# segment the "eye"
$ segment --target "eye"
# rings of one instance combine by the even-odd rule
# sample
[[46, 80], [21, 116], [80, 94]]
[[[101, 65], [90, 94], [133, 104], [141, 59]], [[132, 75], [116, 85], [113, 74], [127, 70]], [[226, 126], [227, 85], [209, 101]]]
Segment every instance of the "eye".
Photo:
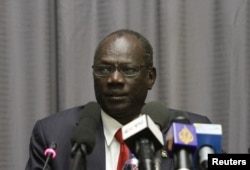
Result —
[[124, 66], [120, 66], [120, 69], [123, 74], [127, 75], [131, 76], [129, 75], [134, 75], [138, 73], [139, 71], [138, 67], [134, 66], [131, 66], [125, 65]]
[[110, 75], [108, 74], [112, 73], [113, 67], [109, 65], [97, 65], [99, 66], [95, 66], [95, 70], [94, 70], [96, 74], [101, 75]]

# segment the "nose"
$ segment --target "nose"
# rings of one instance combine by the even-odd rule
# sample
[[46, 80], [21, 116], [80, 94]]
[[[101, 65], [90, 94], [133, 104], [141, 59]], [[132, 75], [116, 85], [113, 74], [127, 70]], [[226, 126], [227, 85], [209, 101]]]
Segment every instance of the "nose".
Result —
[[111, 73], [108, 79], [108, 82], [111, 83], [124, 83], [124, 75], [123, 77], [122, 73], [119, 72], [117, 68], [112, 74]]

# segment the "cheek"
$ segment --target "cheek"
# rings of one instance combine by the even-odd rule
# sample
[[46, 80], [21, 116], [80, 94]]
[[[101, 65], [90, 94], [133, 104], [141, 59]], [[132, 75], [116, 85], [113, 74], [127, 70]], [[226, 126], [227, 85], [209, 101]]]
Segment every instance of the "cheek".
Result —
[[104, 87], [104, 83], [100, 80], [96, 79], [94, 79], [94, 88], [96, 93], [99, 92], [101, 92]]
[[131, 95], [135, 96], [135, 98], [145, 97], [147, 95], [148, 89], [148, 84], [146, 80], [144, 79], [143, 79], [136, 81], [133, 85], [129, 86], [131, 87]]

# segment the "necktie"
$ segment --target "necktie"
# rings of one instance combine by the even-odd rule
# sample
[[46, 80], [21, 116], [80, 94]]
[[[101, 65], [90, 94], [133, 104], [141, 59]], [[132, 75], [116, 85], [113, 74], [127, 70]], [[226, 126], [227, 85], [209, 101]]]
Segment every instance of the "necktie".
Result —
[[122, 132], [120, 128], [116, 133], [115, 136], [115, 138], [119, 141], [120, 145], [120, 153], [118, 161], [117, 170], [122, 170], [122, 168], [124, 164], [129, 158], [129, 150], [125, 143], [124, 142], [122, 136]]

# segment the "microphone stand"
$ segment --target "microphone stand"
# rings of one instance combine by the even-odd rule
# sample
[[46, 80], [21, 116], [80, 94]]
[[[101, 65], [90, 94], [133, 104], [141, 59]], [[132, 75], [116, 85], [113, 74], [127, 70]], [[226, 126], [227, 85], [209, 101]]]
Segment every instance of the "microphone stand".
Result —
[[86, 146], [82, 144], [81, 143], [80, 148], [78, 144], [74, 144], [76, 145], [72, 148], [72, 152], [71, 156], [73, 157], [72, 167], [71, 165], [71, 170], [87, 170], [86, 156], [87, 154], [86, 150]]
[[191, 153], [184, 149], [180, 149], [174, 156], [175, 166], [175, 170], [189, 170], [193, 169], [190, 167], [192, 167], [191, 163], [192, 165], [192, 153]]
[[154, 170], [154, 166], [155, 167], [153, 159], [154, 159], [154, 145], [147, 139], [143, 138], [141, 139], [136, 144], [136, 152], [138, 153], [139, 157], [139, 170]]
[[48, 163], [50, 159], [50, 154], [51, 156], [50, 152], [49, 155], [46, 159], [46, 161], [44, 165], [43, 170], [46, 170]]
[[45, 157], [46, 155], [46, 160], [44, 164], [43, 170], [46, 170], [49, 162], [50, 160], [51, 159], [56, 157], [56, 153], [55, 148], [56, 150], [57, 144], [53, 142], [52, 143], [49, 148], [47, 148], [44, 152]]

